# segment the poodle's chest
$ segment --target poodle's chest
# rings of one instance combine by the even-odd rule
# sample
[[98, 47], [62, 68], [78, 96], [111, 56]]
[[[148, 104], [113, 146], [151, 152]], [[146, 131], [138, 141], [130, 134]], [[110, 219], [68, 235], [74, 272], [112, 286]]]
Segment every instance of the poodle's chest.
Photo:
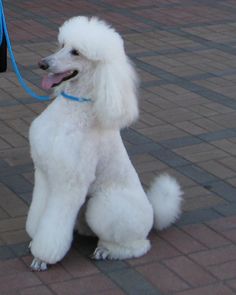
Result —
[[29, 137], [32, 157], [35, 163], [36, 162], [41, 166], [48, 167], [48, 165], [54, 163], [55, 165], [59, 163], [65, 163], [70, 161], [70, 158], [75, 157], [79, 154], [81, 138], [81, 133], [71, 121], [61, 116], [61, 120], [55, 120], [55, 118], [48, 118], [48, 116], [41, 115], [34, 120], [30, 128], [30, 132]]

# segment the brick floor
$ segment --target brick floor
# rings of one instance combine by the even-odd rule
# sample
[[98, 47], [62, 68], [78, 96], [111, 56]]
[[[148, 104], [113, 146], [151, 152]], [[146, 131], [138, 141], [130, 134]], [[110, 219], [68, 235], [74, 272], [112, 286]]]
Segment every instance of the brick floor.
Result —
[[236, 293], [236, 104], [235, 94], [236, 86], [236, 2], [229, 0], [222, 1], [140, 0], [115, 1], [109, 0], [67, 1], [5, 0], [4, 4], [9, 29], [17, 62], [28, 84], [39, 94], [45, 94], [40, 88], [41, 72], [37, 67], [38, 59], [51, 53], [56, 47], [57, 28], [66, 19], [76, 14], [97, 15], [112, 23], [124, 37], [126, 50], [136, 66], [141, 79], [140, 96], [141, 119], [129, 129], [122, 132], [130, 156], [145, 187], [149, 185], [155, 174], [167, 172], [176, 177], [185, 191], [184, 212], [177, 224], [162, 232], [150, 234], [152, 249], [144, 257], [122, 261], [93, 262], [88, 257], [96, 244], [96, 240], [77, 236], [70, 251], [62, 261], [44, 273], [31, 273], [29, 267], [32, 258], [27, 248], [29, 238], [25, 231], [25, 222], [33, 186], [33, 167], [30, 157], [28, 142], [28, 129], [31, 122], [48, 105], [31, 99], [19, 85], [10, 65], [7, 73], [0, 74], [0, 295], [101, 294], [106, 295], [136, 294], [164, 294], [192, 295], [203, 294], [230, 295]]

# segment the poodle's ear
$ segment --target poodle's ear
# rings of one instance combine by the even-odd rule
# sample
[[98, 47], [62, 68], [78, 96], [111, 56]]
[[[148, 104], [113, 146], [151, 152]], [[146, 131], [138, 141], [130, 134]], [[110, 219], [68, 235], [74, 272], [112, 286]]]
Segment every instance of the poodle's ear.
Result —
[[136, 93], [138, 79], [133, 67], [126, 56], [122, 60], [103, 62], [99, 62], [96, 69], [94, 77], [94, 91], [95, 109], [96, 115], [99, 121], [104, 127], [111, 128], [122, 128], [130, 125], [138, 116], [138, 105]]

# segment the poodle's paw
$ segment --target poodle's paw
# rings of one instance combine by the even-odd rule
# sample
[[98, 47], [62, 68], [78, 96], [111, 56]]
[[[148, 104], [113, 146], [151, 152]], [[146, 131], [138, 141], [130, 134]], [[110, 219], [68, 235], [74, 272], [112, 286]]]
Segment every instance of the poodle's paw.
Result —
[[34, 258], [32, 262], [30, 267], [32, 271], [46, 271], [47, 269], [47, 263], [42, 261], [39, 259], [38, 258]]
[[100, 260], [111, 259], [109, 250], [107, 248], [103, 247], [97, 247], [94, 252], [90, 257], [91, 259], [96, 260]]

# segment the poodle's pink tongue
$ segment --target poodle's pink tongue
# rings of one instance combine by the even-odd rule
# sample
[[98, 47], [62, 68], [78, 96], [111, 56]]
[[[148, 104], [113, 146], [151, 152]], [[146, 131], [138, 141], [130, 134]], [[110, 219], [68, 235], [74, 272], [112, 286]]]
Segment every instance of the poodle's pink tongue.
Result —
[[50, 73], [44, 77], [43, 76], [42, 84], [42, 88], [46, 90], [52, 89], [53, 85], [58, 84], [66, 77], [71, 73], [70, 71], [66, 71], [66, 72], [55, 74]]

